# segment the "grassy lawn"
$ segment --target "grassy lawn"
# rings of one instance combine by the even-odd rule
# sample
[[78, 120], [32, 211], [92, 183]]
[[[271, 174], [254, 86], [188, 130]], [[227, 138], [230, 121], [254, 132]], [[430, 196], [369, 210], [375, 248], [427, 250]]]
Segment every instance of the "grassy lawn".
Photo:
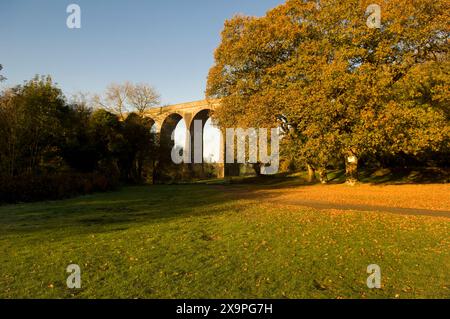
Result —
[[[128, 187], [118, 192], [92, 195], [63, 201], [5, 206], [0, 207], [0, 298], [258, 298], [428, 298], [433, 297], [450, 298], [450, 217], [406, 216], [387, 213], [328, 210], [317, 210], [305, 207], [265, 201], [263, 197], [234, 198], [223, 190], [228, 186], [188, 185]], [[73, 263], [81, 265], [82, 289], [70, 291], [66, 286], [66, 267]], [[369, 290], [366, 285], [368, 264], [378, 264], [382, 271], [382, 289]]]

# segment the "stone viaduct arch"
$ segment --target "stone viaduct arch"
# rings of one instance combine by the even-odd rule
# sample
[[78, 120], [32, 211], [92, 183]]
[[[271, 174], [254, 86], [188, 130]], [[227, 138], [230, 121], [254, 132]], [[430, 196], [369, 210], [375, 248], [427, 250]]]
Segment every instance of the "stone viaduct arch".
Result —
[[[191, 158], [194, 163], [194, 120], [202, 120], [202, 137], [203, 135], [203, 129], [207, 120], [210, 118], [212, 112], [216, 109], [220, 102], [217, 100], [203, 100], [199, 101], [179, 104], [150, 109], [146, 114], [146, 117], [151, 118], [156, 126], [156, 132], [160, 134], [160, 160], [167, 163], [171, 160], [170, 154], [174, 144], [172, 137], [172, 133], [180, 121], [185, 121], [186, 130], [191, 134], [186, 134], [185, 151], [189, 150]], [[222, 137], [221, 145], [220, 160], [217, 164], [218, 178], [225, 177], [225, 165], [223, 164], [224, 148], [224, 142]], [[203, 164], [190, 164], [192, 171], [197, 171], [203, 169]], [[200, 156], [203, 163], [203, 138], [201, 139], [202, 151], [200, 155], [197, 155], [197, 160]]]

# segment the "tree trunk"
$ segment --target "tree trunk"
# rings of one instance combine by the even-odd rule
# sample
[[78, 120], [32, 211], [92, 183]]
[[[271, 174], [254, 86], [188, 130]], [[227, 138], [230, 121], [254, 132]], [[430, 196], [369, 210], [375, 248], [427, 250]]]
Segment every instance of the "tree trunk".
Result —
[[316, 182], [315, 169], [309, 164], [307, 164], [308, 176], [308, 181], [309, 183], [313, 183]]
[[143, 161], [144, 161], [141, 155], [138, 155], [137, 164], [137, 177], [139, 182], [142, 182], [143, 176], [142, 177], [143, 169]]
[[323, 184], [327, 184], [328, 183], [327, 172], [326, 168], [322, 168], [318, 170], [319, 174], [319, 178], [321, 183]]
[[358, 181], [358, 159], [355, 155], [351, 154], [346, 157], [346, 183], [351, 186], [355, 185]]
[[158, 176], [158, 170], [157, 172], [158, 167], [157, 166], [156, 161], [153, 160], [152, 165], [152, 183], [154, 186], [157, 182]]

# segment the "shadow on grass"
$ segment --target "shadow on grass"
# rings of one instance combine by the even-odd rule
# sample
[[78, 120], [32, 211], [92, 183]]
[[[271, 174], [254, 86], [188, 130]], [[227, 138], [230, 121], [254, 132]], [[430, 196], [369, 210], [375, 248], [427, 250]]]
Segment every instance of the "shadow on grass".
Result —
[[417, 184], [425, 184], [448, 183], [450, 180], [450, 172], [446, 169], [435, 167], [426, 167], [424, 168], [420, 167], [416, 168], [413, 167], [409, 168], [378, 169], [364, 170], [361, 174], [361, 181], [378, 185], [394, 185]]
[[[450, 170], [437, 167], [412, 167], [410, 168], [400, 168], [382, 169], [378, 168], [374, 169], [365, 168], [359, 171], [359, 179], [361, 183], [380, 185], [394, 185], [417, 184], [438, 184], [450, 182]], [[272, 176], [244, 177], [240, 178], [233, 178], [230, 184], [249, 184], [266, 187], [303, 186], [307, 186], [320, 184], [317, 175], [315, 182], [308, 182], [306, 172], [299, 172], [301, 173], [291, 174], [285, 173]], [[337, 184], [344, 184], [346, 181], [345, 169], [329, 170], [327, 176], [328, 181], [326, 184], [332, 185]]]
[[195, 216], [206, 216], [223, 213], [222, 204], [226, 204], [230, 198], [206, 185], [158, 185], [156, 186], [147, 186], [127, 187], [118, 192], [102, 193], [65, 200], [4, 206], [0, 207], [0, 231], [3, 235], [41, 231], [60, 230], [64, 232], [88, 233], [123, 230], [132, 226], [137, 223], [142, 224], [153, 223], [182, 217], [187, 218]]
[[[0, 206], [0, 233], [3, 235], [44, 231], [66, 234], [78, 234], [124, 230], [136, 224], [148, 224], [178, 218], [185, 218], [202, 216], [206, 217], [223, 213], [226, 209], [235, 206], [237, 213], [242, 202], [237, 204], [237, 200], [248, 200], [252, 202], [277, 202], [279, 193], [265, 192], [263, 196], [257, 191], [272, 190], [288, 190], [292, 188], [300, 188], [312, 185], [306, 182], [306, 174], [294, 175], [281, 174], [276, 176], [267, 176], [232, 179], [225, 183], [216, 181], [210, 184], [190, 184], [125, 187], [121, 191], [83, 196], [76, 198], [58, 201]], [[361, 181], [379, 185], [400, 185], [420, 182], [425, 183], [434, 183], [441, 180], [445, 174], [431, 169], [425, 169], [416, 174], [414, 170], [391, 171], [393, 170], [361, 171]], [[336, 170], [329, 173], [330, 184], [339, 184], [345, 181], [345, 170]], [[315, 208], [314, 203], [309, 203], [305, 200], [296, 204]], [[346, 206], [350, 209], [367, 210], [365, 206]], [[405, 210], [406, 213], [418, 213], [418, 210]], [[428, 214], [424, 209], [419, 211]]]

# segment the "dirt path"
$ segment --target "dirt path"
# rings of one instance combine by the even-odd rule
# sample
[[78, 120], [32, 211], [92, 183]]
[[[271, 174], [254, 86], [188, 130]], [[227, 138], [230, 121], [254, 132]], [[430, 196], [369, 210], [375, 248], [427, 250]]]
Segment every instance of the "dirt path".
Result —
[[304, 206], [322, 210], [334, 209], [341, 210], [368, 211], [386, 212], [391, 213], [405, 215], [419, 215], [439, 217], [445, 217], [450, 218], [450, 211], [444, 211], [423, 209], [405, 208], [398, 207], [380, 206], [358, 205], [346, 204], [342, 204], [326, 202], [315, 201], [299, 200], [291, 200], [287, 201], [271, 201], [280, 204], [291, 205]]
[[344, 210], [370, 211], [385, 212], [406, 215], [420, 215], [450, 218], [450, 185], [444, 184], [431, 184], [429, 185], [387, 185], [383, 186], [367, 185], [360, 185], [353, 187], [342, 185], [322, 185], [287, 187], [274, 187], [266, 188], [258, 186], [244, 185], [232, 185], [219, 187], [223, 192], [236, 199], [255, 199], [266, 202], [282, 205], [295, 205], [327, 210], [331, 209]]

